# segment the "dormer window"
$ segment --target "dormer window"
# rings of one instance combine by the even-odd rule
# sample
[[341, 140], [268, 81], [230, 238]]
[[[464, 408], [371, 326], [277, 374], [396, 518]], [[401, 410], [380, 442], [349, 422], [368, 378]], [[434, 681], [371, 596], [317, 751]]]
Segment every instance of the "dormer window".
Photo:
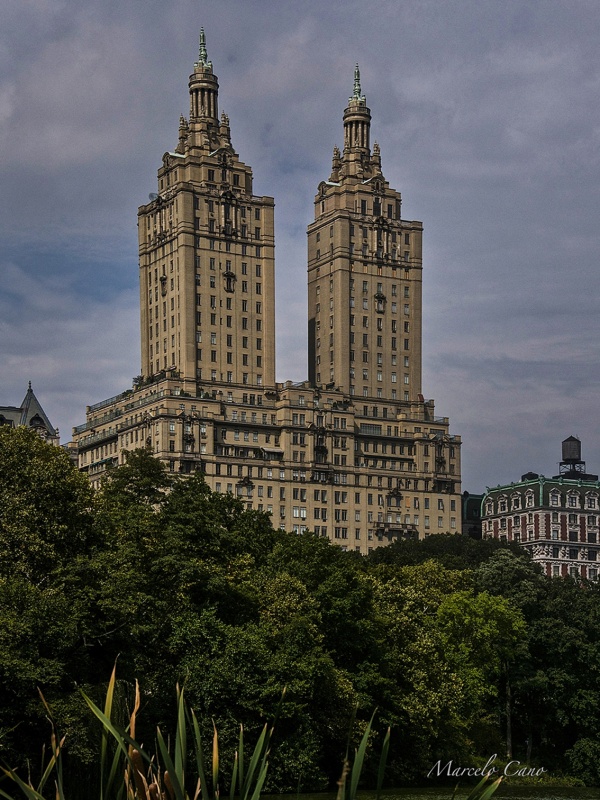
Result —
[[571, 508], [575, 508], [579, 507], [579, 497], [577, 494], [573, 493], [568, 495], [568, 506]]
[[587, 495], [586, 498], [586, 507], [590, 509], [594, 509], [597, 508], [597, 497], [594, 495]]
[[534, 505], [534, 495], [531, 491], [527, 493], [526, 498], [526, 506], [529, 507], [533, 507]]

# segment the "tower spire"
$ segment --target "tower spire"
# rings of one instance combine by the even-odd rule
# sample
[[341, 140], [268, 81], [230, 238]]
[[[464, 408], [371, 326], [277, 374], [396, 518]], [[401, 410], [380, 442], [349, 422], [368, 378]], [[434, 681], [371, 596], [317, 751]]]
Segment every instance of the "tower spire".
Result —
[[360, 72], [358, 63], [356, 63], [354, 71], [354, 84], [353, 95], [349, 99], [350, 102], [357, 100], [365, 102], [366, 100], [365, 96], [362, 96], [361, 93]]
[[369, 142], [370, 132], [370, 112], [366, 104], [366, 98], [362, 93], [359, 66], [357, 62], [354, 71], [354, 84], [353, 93], [348, 102], [348, 106], [344, 112], [344, 160], [351, 153], [358, 158], [357, 164], [362, 164], [362, 158], [370, 156], [370, 146]]
[[213, 72], [212, 62], [208, 60], [204, 28], [200, 28], [198, 61], [194, 65], [194, 72], [190, 77], [189, 87], [190, 93], [190, 126], [193, 128], [196, 121], [203, 120], [217, 129], [219, 124], [218, 113], [218, 81]]
[[208, 58], [206, 44], [205, 32], [203, 28], [200, 29], [199, 46], [199, 56], [198, 61], [195, 65], [196, 68], [200, 67], [207, 68], [212, 70], [212, 62], [208, 61]]

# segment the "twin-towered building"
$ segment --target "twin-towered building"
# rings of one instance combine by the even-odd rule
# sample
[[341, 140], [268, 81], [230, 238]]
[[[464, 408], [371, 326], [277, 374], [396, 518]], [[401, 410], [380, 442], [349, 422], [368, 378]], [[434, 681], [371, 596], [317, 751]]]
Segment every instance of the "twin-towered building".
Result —
[[87, 408], [86, 422], [73, 430], [81, 467], [95, 484], [109, 464], [122, 463], [125, 451], [148, 445], [173, 473], [201, 471], [213, 491], [234, 493], [250, 507], [272, 513], [274, 524], [293, 532], [308, 529], [362, 553], [396, 538], [460, 531], [460, 438], [449, 434], [448, 418], [436, 418], [433, 401], [423, 399], [421, 381], [422, 305], [422, 223], [401, 218], [401, 194], [391, 188], [383, 175], [379, 145], [370, 145], [370, 116], [356, 67], [353, 91], [343, 115], [344, 149], [334, 148], [331, 175], [318, 186], [314, 220], [308, 228], [308, 380], [299, 383], [275, 381], [275, 278], [273, 197], [254, 195], [252, 169], [241, 161], [233, 146], [228, 117], [218, 112], [218, 85], [201, 32], [199, 57], [189, 81], [190, 117], [180, 119], [177, 146], [162, 157], [157, 190], [138, 211], [142, 370], [132, 389]]

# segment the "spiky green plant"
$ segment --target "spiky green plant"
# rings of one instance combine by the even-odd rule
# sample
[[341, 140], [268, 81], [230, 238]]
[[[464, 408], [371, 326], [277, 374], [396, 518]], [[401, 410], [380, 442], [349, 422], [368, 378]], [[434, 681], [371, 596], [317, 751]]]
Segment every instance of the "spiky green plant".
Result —
[[[338, 785], [337, 800], [356, 800], [359, 782], [362, 772], [369, 739], [375, 714], [373, 714], [364, 732], [351, 764], [350, 759], [350, 743], [355, 717], [356, 709], [351, 721], [346, 751], [343, 763], [342, 772]], [[379, 800], [383, 783], [389, 749], [390, 733], [390, 728], [388, 727], [382, 746], [379, 762], [376, 791], [376, 798]]]
[[[502, 781], [502, 775], [493, 781], [492, 781], [489, 775], [484, 775], [481, 780], [472, 790], [467, 797], [466, 800], [488, 800], [493, 795], [500, 785]], [[458, 789], [458, 785], [454, 791], [452, 796], [452, 800], [455, 800], [456, 794]]]
[[[140, 691], [136, 681], [134, 706], [126, 730], [111, 720], [117, 671], [113, 669], [102, 711], [86, 694], [82, 693], [89, 708], [102, 724], [99, 800], [220, 800], [219, 778], [220, 762], [218, 731], [213, 721], [211, 782], [207, 778], [199, 724], [194, 711], [185, 705], [183, 689], [177, 688], [177, 727], [171, 752], [160, 729], [156, 733], [156, 753], [152, 754], [136, 741], [136, 723], [140, 705]], [[28, 800], [46, 800], [53, 784], [53, 800], [67, 800], [63, 778], [63, 747], [65, 738], [59, 736], [50, 708], [40, 693], [52, 727], [49, 759], [42, 761], [41, 777], [35, 786], [29, 774], [26, 781], [14, 769], [0, 768], [6, 780], [11, 781], [19, 795], [11, 794], [0, 786], [0, 797], [10, 800], [24, 797]], [[238, 745], [231, 770], [229, 800], [259, 800], [267, 775], [273, 725], [264, 726], [248, 763], [245, 759], [244, 728], [240, 726]], [[338, 783], [337, 800], [355, 800], [372, 729], [373, 715], [350, 762], [350, 738], [354, 722], [353, 716], [341, 777]], [[489, 800], [500, 784], [501, 777], [492, 782], [486, 776], [470, 793], [467, 800]], [[376, 796], [380, 798], [389, 749], [390, 733], [389, 727], [383, 741], [378, 770]], [[187, 774], [188, 730], [191, 730], [195, 764], [195, 783], [190, 795], [188, 786], [194, 782]], [[274, 719], [278, 719], [283, 694]]]
[[[112, 719], [116, 672], [113, 668], [102, 710], [86, 694], [82, 693], [89, 708], [102, 724], [99, 800], [220, 800], [219, 773], [220, 766], [218, 732], [213, 721], [212, 760], [211, 782], [207, 781], [204, 757], [199, 725], [196, 715], [184, 702], [184, 691], [177, 686], [177, 724], [172, 751], [168, 746], [159, 727], [156, 733], [156, 752], [152, 754], [135, 740], [136, 722], [140, 704], [139, 686], [136, 681], [135, 700], [127, 729], [120, 728]], [[259, 800], [267, 773], [273, 724], [264, 726], [247, 765], [244, 756], [244, 728], [240, 726], [238, 745], [231, 771], [231, 799], [235, 797], [236, 787], [240, 800]], [[49, 782], [53, 778], [55, 800], [68, 800], [64, 789], [62, 755], [64, 738], [60, 738], [49, 707], [42, 697], [52, 728], [50, 757], [42, 766], [42, 774], [37, 786], [33, 782], [30, 774], [25, 781], [14, 769], [2, 768], [3, 774], [27, 800], [45, 800]], [[187, 771], [188, 730], [191, 729], [196, 771], [195, 781], [189, 778]], [[16, 796], [0, 787], [0, 797], [10, 800], [16, 800]]]
[[[350, 758], [350, 743], [355, 717], [354, 713], [350, 726], [347, 747], [343, 763], [342, 772], [338, 785], [337, 800], [356, 800], [360, 778], [362, 773], [369, 738], [371, 734], [372, 726], [375, 715], [375, 712], [366, 727], [358, 747], [355, 751], [352, 764]], [[465, 800], [489, 800], [501, 783], [502, 776], [490, 783], [490, 776], [485, 776], [470, 793]], [[376, 789], [376, 800], [380, 800], [389, 750], [390, 736], [390, 728], [388, 727], [383, 742], [379, 760]], [[453, 792], [451, 800], [455, 800], [458, 787]]]

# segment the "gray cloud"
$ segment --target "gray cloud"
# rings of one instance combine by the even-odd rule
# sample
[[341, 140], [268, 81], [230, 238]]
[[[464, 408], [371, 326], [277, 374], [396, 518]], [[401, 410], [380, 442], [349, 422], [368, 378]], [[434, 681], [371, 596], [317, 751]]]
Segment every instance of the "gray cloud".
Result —
[[0, 254], [3, 283], [0, 295], [0, 363], [3, 368], [3, 403], [18, 403], [30, 378], [50, 416], [67, 435], [70, 425], [83, 421], [85, 406], [124, 389], [138, 369], [136, 209], [154, 189], [162, 152], [175, 146], [179, 114], [187, 111], [187, 79], [196, 56], [199, 25], [207, 30], [209, 54], [220, 82], [220, 104], [230, 114], [234, 146], [254, 170], [256, 192], [275, 196], [277, 229], [278, 379], [300, 379], [306, 376], [306, 232], [317, 184], [329, 174], [332, 147], [342, 141], [342, 113], [352, 86], [352, 69], [358, 59], [387, 179], [403, 193], [405, 217], [423, 220], [425, 227], [424, 312], [424, 391], [464, 440], [464, 488], [471, 490], [515, 478], [528, 469], [553, 473], [564, 436], [581, 435], [589, 470], [600, 469], [600, 441], [595, 424], [600, 324], [597, 312], [600, 196], [598, 137], [600, 130], [598, 41], [600, 8], [595, 0], [511, 0], [501, 3], [478, 0], [422, 0], [328, 3], [233, 0], [229, 2], [80, 0], [6, 0], [0, 37]]

